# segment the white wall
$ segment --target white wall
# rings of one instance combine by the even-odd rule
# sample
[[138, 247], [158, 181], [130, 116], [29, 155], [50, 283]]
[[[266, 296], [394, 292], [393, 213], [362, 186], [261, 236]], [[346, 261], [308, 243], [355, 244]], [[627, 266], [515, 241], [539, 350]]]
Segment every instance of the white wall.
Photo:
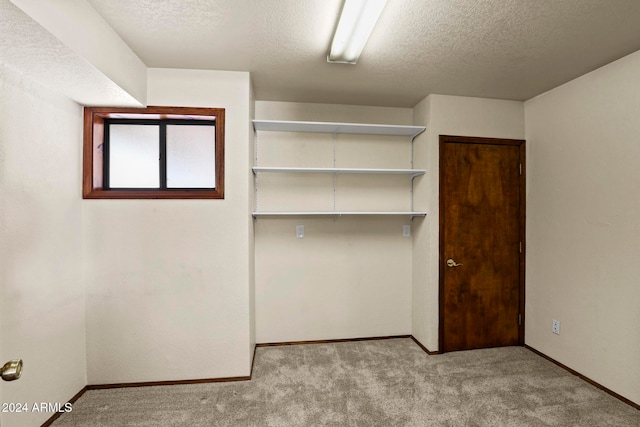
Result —
[[438, 197], [439, 155], [439, 135], [447, 135], [504, 138], [509, 139], [524, 139], [524, 108], [522, 102], [463, 97], [438, 95], [430, 95], [414, 107], [414, 125], [427, 125], [427, 131], [416, 138], [414, 153], [414, 167], [427, 169], [427, 174], [415, 180], [415, 210], [427, 210], [427, 217], [414, 220], [412, 294], [412, 333], [422, 344], [432, 351], [438, 350], [438, 311], [439, 201]]
[[[259, 343], [411, 334], [411, 239], [402, 237], [402, 224], [410, 224], [409, 217], [338, 217], [300, 217], [296, 218], [258, 218], [255, 223], [256, 243], [256, 332]], [[260, 210], [333, 210], [333, 175], [260, 174], [258, 178], [258, 206]], [[411, 124], [412, 112], [408, 109], [257, 101], [256, 119], [403, 124]], [[300, 166], [333, 167], [333, 144], [331, 135], [319, 134], [258, 132], [258, 162], [260, 166]], [[338, 175], [338, 210], [409, 210], [409, 177]], [[409, 139], [351, 136], [339, 135], [336, 148], [337, 165], [345, 167], [389, 167], [408, 168], [410, 159]], [[305, 225], [305, 237], [299, 240], [295, 235], [295, 225]], [[401, 194], [393, 196], [399, 188]]]
[[[525, 106], [529, 172], [527, 259], [526, 343], [631, 400], [640, 404], [640, 215], [640, 174], [637, 169], [640, 162], [640, 51], [526, 102]], [[551, 333], [552, 318], [561, 321], [560, 336]]]
[[[82, 110], [78, 105], [63, 96], [53, 94], [0, 64], [0, 364], [15, 358], [24, 359], [24, 372], [21, 379], [12, 383], [0, 382], [1, 402], [27, 402], [30, 406], [37, 402], [66, 402], [86, 385], [85, 317], [81, 260], [82, 256], [81, 219], [81, 169]], [[54, 414], [29, 412], [20, 414], [0, 413], [2, 427], [38, 425]]]
[[250, 246], [250, 185], [248, 172], [250, 152], [250, 73], [164, 69], [149, 69], [148, 105], [208, 107], [226, 108], [225, 149], [225, 200], [87, 200], [83, 201], [85, 260], [84, 266], [87, 294], [87, 348], [89, 384], [246, 376], [250, 373], [252, 351], [250, 302], [252, 289]]
[[252, 214], [254, 203], [254, 182], [251, 167], [254, 161], [255, 155], [255, 135], [253, 129], [252, 121], [255, 117], [255, 95], [251, 81], [250, 88], [249, 120], [245, 125], [248, 129], [249, 138], [248, 157], [246, 164], [247, 181], [249, 185], [248, 193], [246, 195], [248, 199], [247, 208], [247, 216], [249, 244], [248, 250], [249, 258], [249, 313], [250, 339], [250, 351], [253, 357], [256, 343], [255, 316], [255, 229]]

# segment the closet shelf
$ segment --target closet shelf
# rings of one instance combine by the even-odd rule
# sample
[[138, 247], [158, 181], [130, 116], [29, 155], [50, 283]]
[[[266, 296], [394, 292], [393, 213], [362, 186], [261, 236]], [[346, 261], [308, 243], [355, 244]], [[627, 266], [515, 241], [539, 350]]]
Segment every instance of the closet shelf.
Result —
[[413, 139], [427, 128], [420, 126], [388, 125], [370, 124], [345, 123], [323, 122], [288, 121], [266, 120], [253, 120], [254, 131], [306, 132], [345, 134], [360, 134], [377, 135], [406, 136]]
[[254, 217], [258, 217], [263, 216], [267, 217], [284, 216], [345, 216], [349, 215], [356, 216], [372, 216], [376, 215], [387, 216], [399, 216], [420, 217], [424, 217], [428, 214], [426, 212], [412, 211], [388, 211], [384, 212], [376, 211], [351, 211], [353, 212], [345, 211], [288, 211], [284, 212], [272, 211], [260, 211], [252, 213]]
[[[255, 205], [254, 218], [269, 218], [303, 216], [321, 216], [328, 217], [349, 216], [406, 216], [412, 219], [416, 217], [425, 217], [428, 213], [420, 211], [413, 211], [413, 178], [426, 174], [426, 169], [413, 169], [413, 143], [416, 136], [425, 131], [425, 126], [415, 126], [345, 123], [265, 120], [253, 120], [253, 127], [256, 132], [255, 145], [255, 163], [252, 171], [254, 175]], [[258, 206], [259, 194], [259, 177], [261, 173], [307, 173], [333, 174], [333, 206], [328, 208], [334, 210], [320, 211], [261, 211]], [[389, 174], [404, 175], [409, 177], [409, 211], [339, 211], [336, 202], [336, 195], [338, 188], [337, 174]], [[294, 132], [310, 132], [332, 134], [333, 148], [333, 167], [276, 167], [258, 166], [258, 153], [259, 149], [258, 138], [259, 131]], [[389, 168], [342, 168], [336, 167], [336, 147], [338, 134], [380, 135], [385, 136], [404, 137], [397, 140], [409, 140], [409, 168], [405, 169]], [[394, 139], [388, 138], [390, 142]]]
[[253, 167], [252, 169], [254, 173], [264, 172], [281, 173], [334, 173], [338, 174], [342, 173], [349, 174], [399, 174], [410, 175], [413, 177], [426, 174], [426, 169], [387, 169], [365, 168], [316, 168], [294, 167]]

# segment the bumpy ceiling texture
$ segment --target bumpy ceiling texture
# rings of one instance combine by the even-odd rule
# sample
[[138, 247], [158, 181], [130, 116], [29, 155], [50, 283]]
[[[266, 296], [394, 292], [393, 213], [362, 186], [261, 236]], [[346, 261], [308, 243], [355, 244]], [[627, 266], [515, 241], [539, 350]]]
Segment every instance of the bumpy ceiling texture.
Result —
[[327, 64], [326, 57], [343, 0], [87, 0], [148, 67], [163, 67], [247, 71], [251, 72], [257, 99], [291, 101], [411, 107], [431, 93], [517, 100], [526, 100], [583, 74], [640, 49], [640, 0], [389, 0], [357, 65]]

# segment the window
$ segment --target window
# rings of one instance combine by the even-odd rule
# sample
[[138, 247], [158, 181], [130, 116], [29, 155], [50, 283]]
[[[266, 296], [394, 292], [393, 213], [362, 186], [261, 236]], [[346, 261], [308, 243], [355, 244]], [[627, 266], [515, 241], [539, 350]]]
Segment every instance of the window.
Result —
[[224, 199], [224, 109], [176, 107], [120, 108], [87, 108], [84, 113], [83, 198], [140, 199], [144, 198], [199, 199], [209, 198]]

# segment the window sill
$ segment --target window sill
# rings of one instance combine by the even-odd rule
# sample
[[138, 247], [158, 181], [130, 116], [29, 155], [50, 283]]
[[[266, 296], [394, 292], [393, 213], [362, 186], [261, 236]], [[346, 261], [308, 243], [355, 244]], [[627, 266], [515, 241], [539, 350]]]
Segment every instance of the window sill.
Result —
[[107, 190], [95, 189], [83, 195], [83, 199], [224, 199], [224, 194], [215, 190]]

